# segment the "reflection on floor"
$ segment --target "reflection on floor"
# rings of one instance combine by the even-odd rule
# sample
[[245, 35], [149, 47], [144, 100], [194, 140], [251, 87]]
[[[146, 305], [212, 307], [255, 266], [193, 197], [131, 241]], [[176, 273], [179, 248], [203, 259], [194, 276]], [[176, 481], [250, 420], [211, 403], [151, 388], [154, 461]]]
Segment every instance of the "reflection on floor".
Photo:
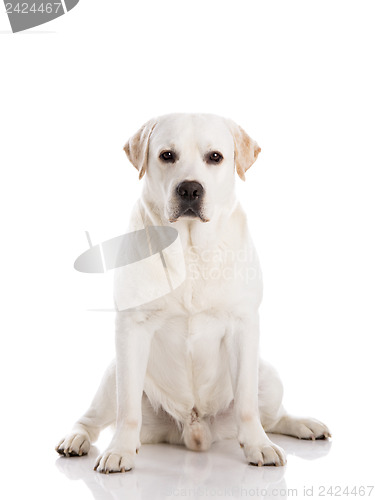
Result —
[[[284, 476], [287, 467], [256, 467], [247, 465], [242, 451], [235, 440], [227, 440], [213, 444], [208, 452], [193, 452], [182, 446], [175, 446], [167, 444], [143, 445], [137, 458], [135, 468], [126, 474], [101, 474], [93, 471], [94, 462], [99, 453], [97, 448], [93, 446], [87, 456], [71, 458], [59, 457], [56, 461], [56, 467], [70, 480], [82, 480], [90, 490], [95, 500], [103, 499], [114, 500], [128, 498], [132, 500], [147, 499], [158, 499], [174, 497], [193, 498], [248, 497], [256, 499], [271, 497], [285, 499], [287, 487]], [[317, 459], [328, 454], [331, 446], [331, 441], [306, 442], [284, 436], [272, 435], [272, 440], [286, 451], [287, 455], [293, 455], [309, 460]]]

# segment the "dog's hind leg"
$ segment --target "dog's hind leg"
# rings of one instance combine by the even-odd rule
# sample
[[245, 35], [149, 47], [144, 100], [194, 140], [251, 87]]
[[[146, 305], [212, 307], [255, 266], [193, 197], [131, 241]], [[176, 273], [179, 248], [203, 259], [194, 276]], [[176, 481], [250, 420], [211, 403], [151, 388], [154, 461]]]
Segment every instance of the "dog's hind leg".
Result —
[[287, 414], [282, 417], [279, 420], [274, 426], [267, 430], [268, 432], [287, 435], [301, 439], [307, 440], [326, 439], [332, 436], [327, 426], [318, 420], [311, 418], [305, 418], [295, 417]]
[[312, 440], [319, 439], [325, 439], [331, 436], [329, 429], [324, 424], [317, 420], [312, 418], [301, 418], [292, 416], [287, 413], [282, 404], [283, 389], [281, 381], [277, 372], [272, 366], [261, 360], [259, 372], [259, 407], [262, 424], [266, 432], [288, 435], [302, 439]]
[[115, 422], [116, 418], [116, 365], [114, 360], [107, 369], [91, 404], [87, 411], [77, 421], [68, 435], [58, 443], [55, 449], [59, 454], [67, 456], [77, 456], [86, 455], [90, 449], [90, 445], [96, 441], [101, 430]]

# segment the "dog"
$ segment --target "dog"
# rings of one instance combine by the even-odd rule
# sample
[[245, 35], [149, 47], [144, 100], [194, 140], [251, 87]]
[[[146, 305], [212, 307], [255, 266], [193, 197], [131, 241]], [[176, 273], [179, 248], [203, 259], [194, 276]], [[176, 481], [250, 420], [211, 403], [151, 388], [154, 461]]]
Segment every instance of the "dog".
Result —
[[141, 444], [165, 442], [185, 445], [189, 450], [206, 451], [214, 441], [236, 437], [249, 464], [283, 466], [286, 462], [285, 452], [272, 442], [266, 433], [278, 433], [309, 440], [328, 439], [331, 435], [327, 427], [317, 419], [293, 417], [282, 406], [283, 386], [275, 369], [259, 358], [259, 307], [262, 297], [262, 280], [258, 257], [248, 231], [246, 216], [235, 196], [235, 175], [245, 181], [245, 173], [256, 160], [262, 148], [241, 127], [229, 119], [207, 114], [169, 114], [148, 121], [126, 144], [124, 149], [130, 161], [144, 178], [142, 194], [132, 214], [129, 228], [131, 232], [143, 226], [172, 226], [177, 229], [185, 258], [186, 278], [182, 284], [169, 293], [146, 304], [116, 313], [116, 358], [109, 366], [89, 409], [74, 425], [71, 431], [56, 447], [57, 453], [67, 456], [85, 455], [103, 428], [114, 424], [115, 430], [108, 448], [98, 457], [94, 469], [102, 473], [125, 472], [132, 469]]

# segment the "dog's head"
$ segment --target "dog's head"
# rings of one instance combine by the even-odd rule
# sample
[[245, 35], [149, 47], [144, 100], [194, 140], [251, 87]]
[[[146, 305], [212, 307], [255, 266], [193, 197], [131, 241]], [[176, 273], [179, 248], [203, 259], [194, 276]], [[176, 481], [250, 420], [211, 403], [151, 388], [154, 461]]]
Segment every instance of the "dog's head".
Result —
[[205, 114], [170, 114], [149, 121], [127, 142], [124, 148], [131, 163], [138, 169], [140, 179], [145, 175], [145, 190], [147, 197], [163, 218], [172, 223], [184, 218], [198, 221], [207, 222], [234, 203], [234, 179], [236, 170], [241, 179], [245, 181], [245, 172], [255, 161], [261, 149], [255, 141], [249, 137], [243, 129], [230, 120], [218, 116]]

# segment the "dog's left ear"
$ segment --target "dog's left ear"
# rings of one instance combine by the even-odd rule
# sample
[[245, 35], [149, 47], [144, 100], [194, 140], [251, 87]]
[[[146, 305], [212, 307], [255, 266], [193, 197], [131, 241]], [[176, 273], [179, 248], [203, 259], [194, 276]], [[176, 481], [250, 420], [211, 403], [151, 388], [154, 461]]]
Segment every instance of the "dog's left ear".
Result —
[[147, 122], [139, 129], [137, 133], [132, 136], [127, 142], [124, 147], [124, 151], [125, 151], [131, 163], [136, 167], [139, 172], [139, 179], [141, 179], [145, 173], [147, 168], [149, 142], [151, 134], [157, 122], [155, 118]]
[[255, 140], [252, 139], [241, 127], [231, 120], [227, 120], [233, 136], [234, 144], [234, 157], [236, 169], [239, 176], [245, 182], [245, 173], [257, 159], [258, 155], [261, 151], [261, 149]]

